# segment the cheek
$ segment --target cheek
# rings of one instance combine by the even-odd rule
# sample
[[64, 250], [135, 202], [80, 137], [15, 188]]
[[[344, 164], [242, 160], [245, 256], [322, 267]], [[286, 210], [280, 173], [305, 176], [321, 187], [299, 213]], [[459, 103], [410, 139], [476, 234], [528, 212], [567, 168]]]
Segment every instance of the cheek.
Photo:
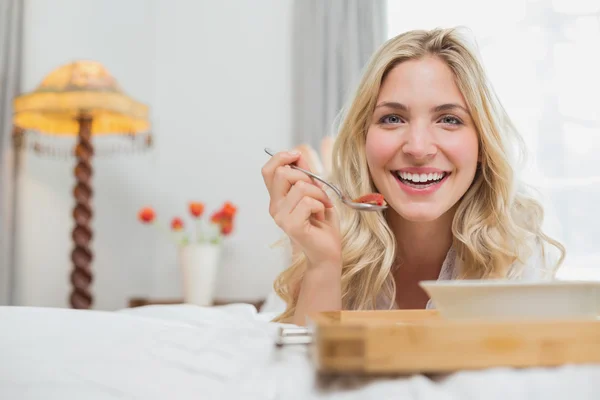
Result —
[[444, 147], [445, 151], [451, 162], [458, 170], [462, 170], [466, 172], [472, 171], [474, 173], [475, 169], [476, 169], [479, 156], [479, 148], [477, 136], [474, 132], [467, 135], [461, 135], [461, 137], [446, 143]]
[[372, 167], [383, 167], [392, 159], [397, 152], [397, 140], [394, 135], [389, 132], [374, 128], [373, 128], [368, 131], [365, 147], [366, 145], [366, 153], [368, 164]]

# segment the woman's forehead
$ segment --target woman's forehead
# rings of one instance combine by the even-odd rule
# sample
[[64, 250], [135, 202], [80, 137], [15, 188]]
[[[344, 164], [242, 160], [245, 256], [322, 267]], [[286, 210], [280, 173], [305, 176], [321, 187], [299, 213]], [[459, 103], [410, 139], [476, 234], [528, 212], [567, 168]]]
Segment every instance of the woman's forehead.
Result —
[[454, 74], [448, 65], [438, 57], [428, 57], [419, 59], [405, 61], [395, 66], [387, 75], [381, 86], [378, 96], [377, 103], [386, 102], [395, 102], [403, 104], [410, 108], [411, 104], [414, 108], [420, 103], [426, 104], [430, 106], [434, 103], [444, 104], [449, 103], [455, 103], [467, 108], [462, 94], [456, 83]]

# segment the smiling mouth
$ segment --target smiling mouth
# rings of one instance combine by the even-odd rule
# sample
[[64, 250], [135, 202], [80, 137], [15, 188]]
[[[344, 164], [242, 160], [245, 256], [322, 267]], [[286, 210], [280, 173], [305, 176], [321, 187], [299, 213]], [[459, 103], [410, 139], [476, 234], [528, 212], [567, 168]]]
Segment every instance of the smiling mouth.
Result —
[[421, 189], [429, 187], [441, 182], [451, 173], [445, 172], [440, 172], [424, 174], [420, 174], [397, 171], [392, 172], [402, 183], [412, 187]]

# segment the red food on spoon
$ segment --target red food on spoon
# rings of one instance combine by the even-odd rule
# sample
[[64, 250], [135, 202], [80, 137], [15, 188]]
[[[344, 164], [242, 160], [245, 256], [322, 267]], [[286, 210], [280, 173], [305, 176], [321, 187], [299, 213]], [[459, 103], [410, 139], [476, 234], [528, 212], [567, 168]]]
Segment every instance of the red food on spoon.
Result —
[[384, 197], [379, 193], [370, 193], [353, 200], [354, 202], [359, 203], [370, 204], [378, 206], [382, 206], [386, 205], [386, 203]]

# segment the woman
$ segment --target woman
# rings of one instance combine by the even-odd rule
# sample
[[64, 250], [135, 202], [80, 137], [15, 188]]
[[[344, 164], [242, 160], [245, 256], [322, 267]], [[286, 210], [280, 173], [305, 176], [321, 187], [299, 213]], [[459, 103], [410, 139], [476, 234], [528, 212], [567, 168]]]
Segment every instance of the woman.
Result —
[[[308, 166], [298, 151], [277, 153], [261, 170], [270, 196], [270, 214], [299, 250], [290, 268], [277, 277], [275, 291], [287, 304], [286, 311], [275, 320], [303, 325], [307, 314], [316, 311], [348, 309], [412, 309], [430, 306], [427, 295], [418, 285], [418, 281], [442, 279], [537, 278], [552, 277], [564, 258], [564, 247], [541, 231], [543, 212], [540, 204], [527, 195], [515, 175], [511, 150], [522, 142], [497, 99], [474, 52], [456, 29], [437, 29], [432, 31], [411, 31], [389, 40], [373, 56], [343, 120], [333, 150], [332, 180], [353, 199], [370, 192], [381, 192], [389, 206], [385, 212], [359, 212], [333, 202], [320, 185], [288, 165]], [[549, 244], [561, 253], [557, 262], [551, 262], [548, 256]]]

